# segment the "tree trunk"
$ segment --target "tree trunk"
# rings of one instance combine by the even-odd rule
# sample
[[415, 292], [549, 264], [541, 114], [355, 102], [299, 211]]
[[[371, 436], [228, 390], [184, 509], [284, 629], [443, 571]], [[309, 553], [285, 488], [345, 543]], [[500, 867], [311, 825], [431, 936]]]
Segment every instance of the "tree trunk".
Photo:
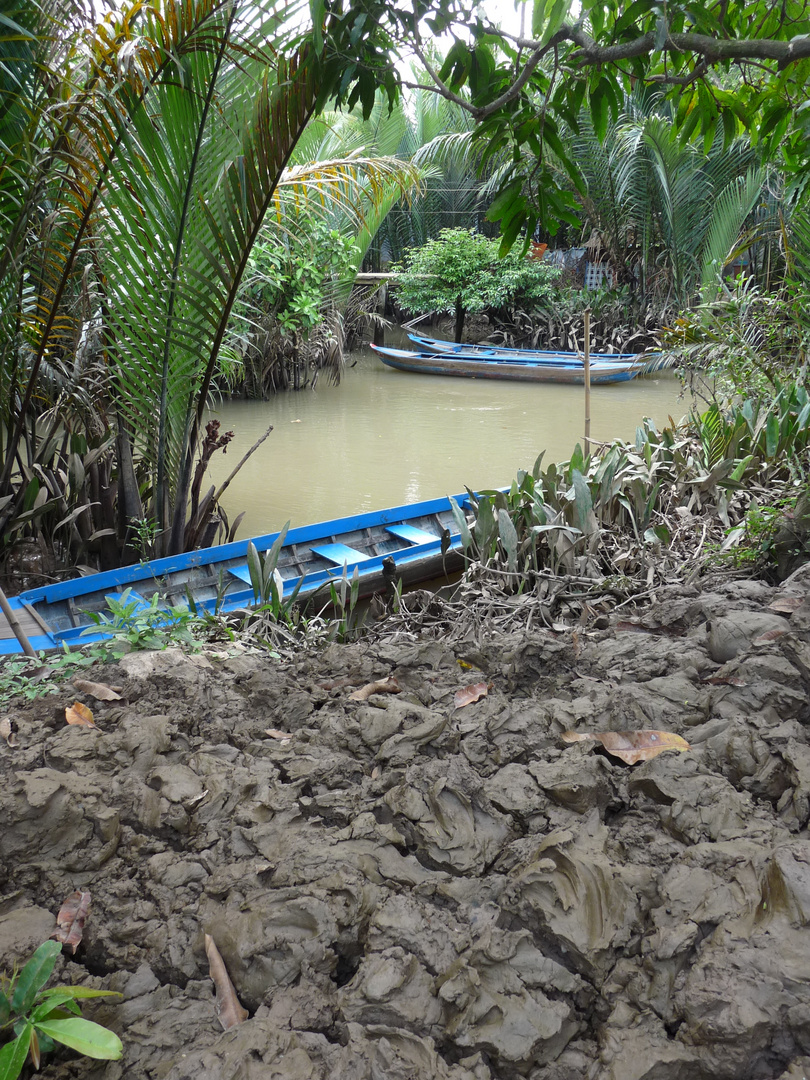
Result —
[[465, 315], [465, 311], [460, 294], [456, 299], [455, 306], [455, 342], [460, 343], [462, 339]]

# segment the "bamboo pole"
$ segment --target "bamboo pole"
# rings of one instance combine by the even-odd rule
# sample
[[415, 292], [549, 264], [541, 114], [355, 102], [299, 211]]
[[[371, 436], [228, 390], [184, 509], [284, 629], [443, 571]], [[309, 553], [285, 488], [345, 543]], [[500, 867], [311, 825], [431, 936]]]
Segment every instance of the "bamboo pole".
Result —
[[590, 425], [591, 421], [590, 410], [590, 320], [591, 308], [586, 308], [584, 312], [584, 373], [585, 395], [585, 418], [584, 451], [587, 456], [590, 443]]
[[16, 638], [26, 655], [37, 660], [37, 654], [31, 645], [27, 637], [21, 627], [14, 612], [10, 606], [4, 592], [0, 588], [0, 609], [8, 622]]

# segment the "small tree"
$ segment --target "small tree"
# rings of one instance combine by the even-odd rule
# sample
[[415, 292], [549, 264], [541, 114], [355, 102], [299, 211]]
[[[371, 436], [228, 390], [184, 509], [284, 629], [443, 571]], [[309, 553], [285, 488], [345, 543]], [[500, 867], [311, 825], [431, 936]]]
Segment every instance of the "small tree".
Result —
[[465, 314], [502, 309], [505, 305], [523, 301], [529, 305], [548, 296], [553, 282], [559, 275], [558, 269], [524, 257], [515, 248], [503, 257], [499, 257], [499, 241], [462, 229], [443, 229], [437, 238], [408, 253], [399, 278], [399, 302], [404, 309], [415, 314], [434, 312], [455, 314], [455, 341], [461, 341]]

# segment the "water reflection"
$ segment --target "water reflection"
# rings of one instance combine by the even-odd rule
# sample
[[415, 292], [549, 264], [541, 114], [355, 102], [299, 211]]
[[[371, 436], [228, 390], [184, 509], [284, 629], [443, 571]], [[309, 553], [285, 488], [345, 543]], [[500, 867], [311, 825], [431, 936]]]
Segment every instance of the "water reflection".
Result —
[[[241, 457], [271, 423], [275, 429], [230, 485], [222, 502], [232, 521], [243, 509], [247, 513], [238, 534], [242, 538], [279, 528], [289, 518], [294, 525], [460, 492], [465, 485], [476, 488], [508, 485], [518, 468], [531, 468], [540, 450], [546, 450], [545, 462], [566, 459], [584, 432], [584, 388], [401, 373], [384, 367], [368, 348], [351, 355], [350, 365], [339, 388], [320, 381], [315, 391], [284, 394], [268, 402], [226, 401], [211, 412], [237, 434], [226, 456], [217, 455], [210, 471], [211, 483], [221, 483]], [[591, 436], [599, 441], [632, 436], [639, 421], [647, 415], [659, 426], [687, 412], [679, 381], [668, 372], [628, 382], [594, 388], [591, 395]]]

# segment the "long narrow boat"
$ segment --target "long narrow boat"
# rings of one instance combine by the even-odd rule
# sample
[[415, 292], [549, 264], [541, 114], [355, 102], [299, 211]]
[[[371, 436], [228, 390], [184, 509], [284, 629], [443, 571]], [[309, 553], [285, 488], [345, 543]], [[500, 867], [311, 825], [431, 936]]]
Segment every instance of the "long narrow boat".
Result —
[[[584, 384], [584, 366], [565, 359], [544, 358], [534, 359], [506, 359], [470, 355], [429, 352], [416, 352], [372, 345], [383, 363], [398, 370], [417, 373], [547, 383]], [[594, 363], [590, 369], [590, 382], [595, 385], [628, 380], [647, 370], [644, 363], [634, 362]]]
[[[584, 363], [583, 354], [565, 350], [521, 349], [485, 344], [464, 344], [409, 333], [408, 337], [421, 351], [434, 352], [499, 359], [546, 359], [570, 361], [579, 365]], [[593, 352], [590, 358], [592, 363], [642, 361], [646, 363], [654, 360], [658, 354], [613, 353]]]
[[[288, 530], [276, 566], [283, 580], [283, 596], [289, 597], [300, 581], [299, 597], [303, 598], [321, 590], [326, 603], [329, 584], [358, 571], [360, 596], [370, 596], [398, 578], [407, 586], [458, 569], [462, 566], [461, 540], [448, 497], [333, 520]], [[170, 608], [192, 599], [198, 611], [229, 611], [255, 606], [247, 562], [247, 540], [72, 579], [26, 591], [8, 600], [26, 636], [37, 651], [87, 643], [109, 635], [86, 631], [94, 625], [90, 613], [109, 614], [108, 598], [119, 600], [128, 588], [130, 600], [146, 605], [157, 592], [161, 607]], [[22, 652], [8, 624], [0, 615], [0, 655]], [[251, 540], [261, 555], [269, 550], [280, 535], [276, 531]], [[469, 495], [454, 496], [462, 511], [469, 505]]]

